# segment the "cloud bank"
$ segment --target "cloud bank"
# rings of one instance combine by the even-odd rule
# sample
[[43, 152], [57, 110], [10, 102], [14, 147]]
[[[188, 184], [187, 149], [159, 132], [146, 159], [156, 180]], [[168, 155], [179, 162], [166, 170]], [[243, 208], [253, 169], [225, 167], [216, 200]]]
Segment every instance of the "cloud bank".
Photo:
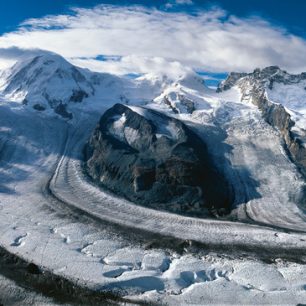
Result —
[[[112, 72], [117, 74], [134, 73], [159, 72], [168, 69], [174, 73], [187, 69], [191, 69], [215, 72], [232, 71], [250, 71], [257, 67], [263, 67], [271, 65], [277, 65], [292, 72], [306, 71], [306, 41], [302, 38], [288, 33], [285, 29], [275, 26], [260, 18], [248, 18], [244, 19], [229, 15], [220, 8], [215, 8], [205, 11], [182, 12], [162, 11], [157, 9], [140, 7], [102, 5], [91, 9], [75, 8], [70, 15], [47, 16], [43, 18], [26, 20], [17, 31], [4, 34], [0, 38], [0, 58], [4, 48], [19, 49], [45, 49], [60, 54], [69, 60], [81, 66], [95, 70]], [[118, 56], [119, 60], [98, 60], [97, 55], [112, 56]], [[191, 1], [182, 1], [186, 3]]]

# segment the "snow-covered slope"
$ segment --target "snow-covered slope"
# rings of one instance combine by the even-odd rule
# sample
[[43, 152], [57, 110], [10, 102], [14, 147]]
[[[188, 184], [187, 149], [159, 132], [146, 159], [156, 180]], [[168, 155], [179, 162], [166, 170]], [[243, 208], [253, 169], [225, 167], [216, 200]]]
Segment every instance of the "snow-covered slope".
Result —
[[282, 104], [290, 115], [295, 124], [292, 129], [294, 131], [298, 134], [302, 136], [306, 131], [306, 77], [295, 83], [291, 83], [287, 84], [283, 83], [274, 83], [272, 89], [268, 88], [267, 93], [268, 99], [273, 102], [278, 104]]
[[45, 52], [37, 56], [23, 59], [19, 61], [11, 68], [0, 72], [0, 94], [5, 101], [16, 102], [29, 108], [46, 113], [51, 114], [56, 113], [65, 118], [72, 119], [74, 111], [98, 109], [103, 98], [105, 104], [111, 105], [118, 102], [142, 104], [151, 100], [159, 94], [165, 86], [172, 81], [165, 76], [160, 76], [148, 74], [135, 79], [123, 78], [105, 73], [98, 73], [94, 72], [74, 66], [59, 55]]
[[305, 123], [306, 73], [302, 73], [298, 75], [294, 75], [290, 74], [276, 66], [272, 66], [261, 70], [257, 68], [254, 72], [247, 74], [241, 74], [233, 73], [223, 82], [219, 86], [218, 91], [223, 91], [236, 86], [241, 91], [241, 101], [248, 103], [250, 102], [257, 106], [260, 110], [264, 119], [268, 123], [279, 131], [285, 143], [285, 148], [289, 154], [288, 155], [294, 162], [306, 178], [306, 136]]
[[[147, 104], [153, 101], [161, 107], [171, 108], [174, 113], [191, 113], [195, 110], [197, 102], [203, 102], [203, 93], [213, 91], [206, 87], [203, 79], [196, 74], [191, 72], [175, 78], [164, 75], [147, 74], [134, 79], [114, 76], [106, 73], [98, 73], [76, 67], [57, 54], [45, 53], [37, 56], [20, 60], [10, 69], [0, 72], [0, 94], [4, 100], [16, 102], [36, 110], [51, 114], [54, 112], [71, 119], [73, 115], [74, 109], [82, 109], [86, 110], [99, 108], [102, 100], [110, 106], [115, 103], [138, 104]], [[82, 104], [80, 108], [78, 102]]]
[[306, 109], [306, 73], [302, 73], [298, 75], [294, 75], [282, 70], [276, 66], [272, 66], [261, 70], [256, 68], [253, 73], [247, 74], [231, 73], [227, 79], [220, 84], [219, 91], [228, 89], [234, 86], [238, 86], [243, 92], [243, 99], [246, 101], [254, 98], [252, 95], [252, 91], [255, 87], [264, 91], [270, 102], [283, 105], [291, 116], [291, 118], [294, 122], [294, 130], [300, 133], [305, 133], [306, 129], [306, 123], [305, 119]]
[[53, 54], [45, 54], [16, 63], [11, 69], [3, 72], [0, 78], [0, 85], [2, 90], [2, 94], [8, 99], [30, 105], [35, 109], [41, 111], [51, 108], [64, 117], [70, 117], [69, 113], [65, 110], [69, 103], [77, 103], [81, 102], [86, 98], [94, 94], [94, 88], [90, 81], [86, 72], [73, 66], [60, 56]]
[[189, 73], [182, 76], [168, 84], [163, 90], [161, 94], [154, 99], [154, 103], [157, 103], [160, 107], [165, 108], [171, 109], [173, 113], [178, 114], [191, 114], [197, 109], [205, 108], [208, 105], [205, 105], [205, 100], [204, 96], [209, 93], [213, 91], [206, 86], [203, 79], [195, 73]]
[[[247, 74], [236, 75], [226, 90], [217, 93], [206, 87], [201, 78], [192, 74], [173, 79], [168, 77], [148, 75], [135, 79], [121, 78], [107, 74], [96, 73], [74, 67], [56, 55], [44, 55], [18, 64], [1, 75], [0, 118], [0, 216], [1, 246], [23, 258], [60, 276], [95, 290], [111, 290], [133, 298], [172, 305], [213, 303], [258, 304], [303, 303], [305, 299], [305, 265], [291, 262], [298, 261], [305, 262], [305, 181], [284, 149], [283, 134], [268, 123], [289, 124], [286, 116], [270, 117], [270, 123], [262, 114], [261, 104], [250, 104], [246, 94], [255, 88], [246, 82]], [[125, 104], [134, 111], [147, 115], [146, 108], [150, 108], [181, 120], [203, 140], [218, 169], [231, 184], [234, 196], [233, 210], [226, 220], [188, 217], [137, 205], [98, 187], [87, 179], [82, 169], [83, 148], [103, 113], [116, 103]], [[272, 104], [282, 103], [287, 110], [294, 104], [292, 96], [285, 86], [292, 86], [294, 94], [303, 99], [302, 80], [295, 83], [293, 79], [290, 84], [274, 81], [272, 88], [266, 87], [264, 94]], [[72, 114], [72, 121], [54, 115], [57, 105], [66, 105], [67, 112]], [[70, 99], [74, 90], [81, 90], [89, 94], [79, 102]], [[32, 110], [36, 103], [46, 107], [45, 111]], [[116, 122], [115, 129], [121, 138], [121, 121]], [[299, 111], [303, 120], [302, 106], [298, 102], [293, 110]], [[80, 73], [83, 77], [75, 77], [75, 68]], [[65, 77], [59, 78], [58, 68]], [[44, 91], [52, 98], [47, 101]], [[287, 93], [288, 97], [283, 98], [281, 92]], [[49, 103], [53, 99], [59, 103]], [[222, 252], [229, 254], [223, 258]]]

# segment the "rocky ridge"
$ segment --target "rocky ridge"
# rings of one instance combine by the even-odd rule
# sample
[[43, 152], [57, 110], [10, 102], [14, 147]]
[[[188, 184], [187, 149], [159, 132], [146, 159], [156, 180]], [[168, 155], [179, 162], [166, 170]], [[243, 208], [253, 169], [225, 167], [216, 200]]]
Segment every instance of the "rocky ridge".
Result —
[[156, 103], [171, 110], [175, 114], [192, 114], [197, 108], [198, 104], [201, 104], [202, 100], [199, 96], [203, 93], [207, 93], [210, 89], [206, 85], [203, 79], [195, 73], [189, 72], [174, 81], [169, 83], [163, 90], [161, 94], [154, 99], [154, 103]]
[[[295, 124], [286, 108], [280, 103], [275, 103], [270, 100], [267, 91], [269, 90], [273, 90], [275, 84], [291, 85], [300, 84], [306, 80], [306, 73], [297, 74], [297, 75], [290, 74], [276, 66], [273, 66], [262, 69], [256, 69], [251, 73], [230, 73], [227, 79], [221, 82], [217, 90], [219, 92], [230, 89], [231, 87], [236, 86], [241, 90], [241, 100], [252, 103], [258, 107], [262, 113], [263, 118], [272, 126], [279, 130], [284, 141], [289, 156], [300, 170], [302, 174], [306, 177], [306, 147], [305, 147], [301, 137], [297, 135], [292, 130]], [[306, 131], [302, 131], [302, 134], [306, 135]]]

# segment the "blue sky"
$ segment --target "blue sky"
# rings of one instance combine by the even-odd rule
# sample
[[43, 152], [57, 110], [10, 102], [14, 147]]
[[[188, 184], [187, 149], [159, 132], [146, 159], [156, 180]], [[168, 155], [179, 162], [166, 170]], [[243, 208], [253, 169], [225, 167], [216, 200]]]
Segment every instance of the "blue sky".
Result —
[[192, 70], [202, 74], [205, 78], [220, 79], [230, 71], [251, 71], [258, 67], [262, 68], [271, 65], [277, 65], [291, 72], [300, 72], [306, 70], [305, 56], [306, 52], [306, 0], [221, 0], [217, 1], [181, 0], [104, 1], [90, 0], [1, 0], [0, 5], [0, 70], [23, 56], [32, 54], [37, 49], [58, 53], [76, 65], [94, 70], [120, 74], [138, 75], [145, 73], [162, 73], [166, 67], [167, 73], [175, 75], [184, 73]]

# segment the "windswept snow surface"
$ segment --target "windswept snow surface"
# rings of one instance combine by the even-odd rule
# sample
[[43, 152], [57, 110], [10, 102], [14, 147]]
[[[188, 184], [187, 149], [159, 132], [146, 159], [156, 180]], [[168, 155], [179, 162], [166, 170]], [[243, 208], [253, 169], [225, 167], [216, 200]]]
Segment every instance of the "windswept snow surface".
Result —
[[0, 275], [0, 303], [3, 305], [22, 305], [45, 306], [49, 306], [60, 305], [65, 306], [70, 304], [56, 303], [53, 299], [43, 296], [42, 294], [36, 293], [21, 286], [19, 286], [13, 281]]
[[[2, 97], [0, 108], [0, 189], [0, 245], [9, 251], [67, 278], [96, 290], [111, 290], [135, 300], [144, 300], [172, 305], [187, 304], [231, 303], [236, 304], [292, 304], [303, 303], [306, 299], [306, 266], [296, 260], [304, 261], [306, 248], [305, 215], [298, 201], [304, 183], [296, 168], [287, 158], [278, 133], [262, 120], [259, 112], [253, 105], [240, 102], [239, 92], [234, 89], [219, 95], [202, 85], [191, 86], [190, 78], [176, 86], [140, 79], [134, 81], [121, 79], [108, 85], [112, 87], [97, 85], [93, 97], [71, 107], [74, 116], [72, 120], [66, 121], [54, 114], [35, 111]], [[232, 216], [236, 221], [191, 218], [138, 206], [99, 188], [92, 184], [82, 171], [82, 149], [103, 112], [110, 106], [118, 101], [119, 96], [133, 108], [145, 114], [145, 106], [179, 118], [195, 130], [205, 141], [219, 168], [233, 184], [232, 188], [235, 195], [235, 207]], [[196, 100], [196, 110], [192, 113], [177, 113], [154, 97], [161, 96], [165, 93], [185, 93], [188, 99]], [[180, 254], [165, 242], [168, 236], [186, 243]], [[120, 121], [125, 118], [118, 118], [115, 126], [120, 137]], [[272, 258], [271, 263], [263, 263], [262, 258]], [[193, 252], [195, 241], [201, 247]], [[287, 261], [290, 256], [297, 262]]]
[[267, 88], [267, 92], [269, 100], [275, 103], [282, 104], [286, 109], [295, 123], [293, 130], [300, 134], [305, 136], [306, 130], [306, 79], [296, 84], [291, 84], [275, 83], [272, 90]]
[[[76, 68], [61, 57], [57, 55], [47, 55], [37, 56], [17, 63], [10, 69], [2, 73], [0, 80], [0, 87], [7, 98], [16, 102], [29, 103], [32, 105], [38, 104], [45, 108], [52, 107], [59, 103], [67, 103], [73, 95], [81, 91], [87, 97], [94, 93], [94, 88], [90, 82], [88, 74], [86, 70]], [[80, 102], [77, 97], [73, 97], [74, 102]]]

